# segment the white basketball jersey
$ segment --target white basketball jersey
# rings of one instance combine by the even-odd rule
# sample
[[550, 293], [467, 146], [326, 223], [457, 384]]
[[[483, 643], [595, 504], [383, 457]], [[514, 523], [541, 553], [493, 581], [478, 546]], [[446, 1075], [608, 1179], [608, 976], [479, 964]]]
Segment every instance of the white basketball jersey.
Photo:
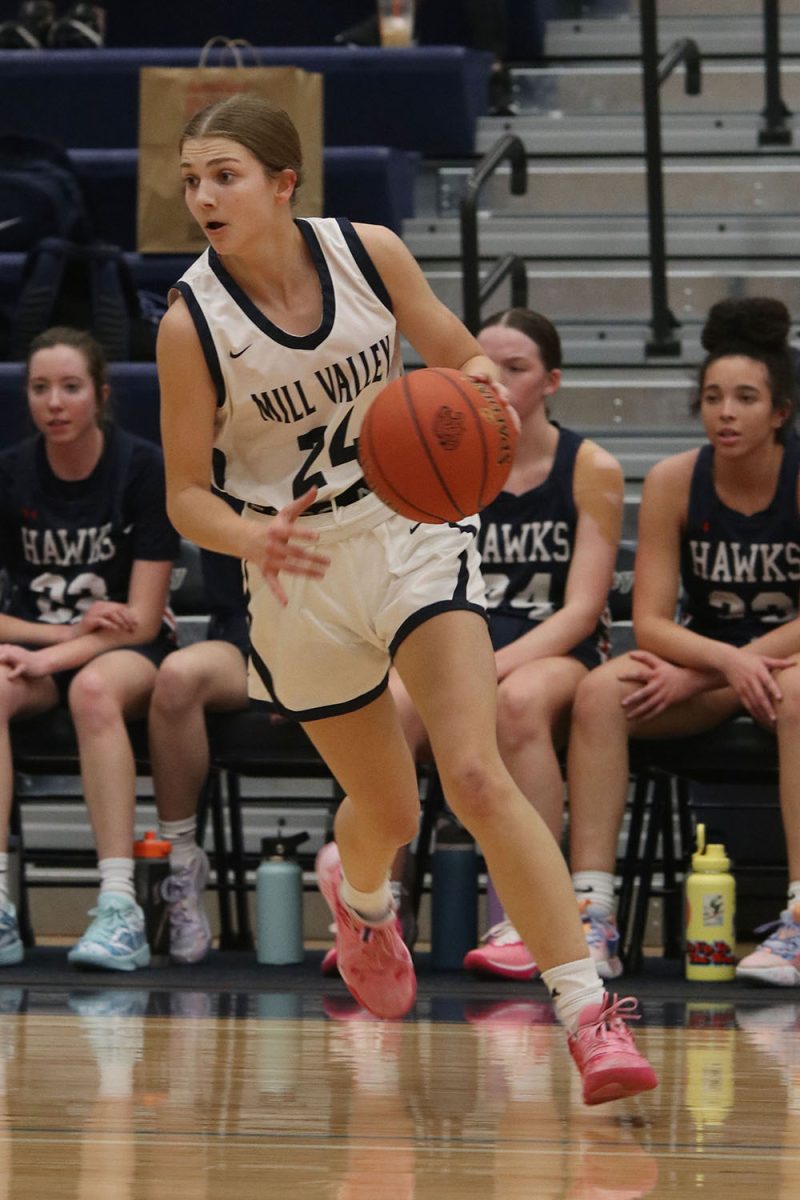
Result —
[[[297, 220], [318, 274], [322, 299], [322, 320], [317, 330], [301, 337], [281, 330], [256, 307], [225, 269], [224, 263], [211, 247], [193, 263], [175, 286], [189, 307], [218, 396], [212, 480], [216, 488], [237, 499], [275, 512], [316, 485], [318, 503], [362, 494], [377, 502], [365, 486], [355, 451], [363, 417], [375, 394], [402, 373], [399, 340], [389, 294], [357, 233], [346, 219], [317, 218]], [[363, 510], [362, 504], [353, 505], [352, 517]]]

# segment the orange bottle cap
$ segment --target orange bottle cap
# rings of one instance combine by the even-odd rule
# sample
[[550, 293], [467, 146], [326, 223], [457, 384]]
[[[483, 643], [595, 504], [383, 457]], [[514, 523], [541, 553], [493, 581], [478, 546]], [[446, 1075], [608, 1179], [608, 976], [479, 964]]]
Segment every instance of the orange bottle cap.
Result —
[[134, 841], [133, 852], [135, 857], [153, 858], [170, 856], [171, 850], [171, 843], [167, 840], [159, 839], [155, 831], [149, 830], [145, 832], [143, 840]]

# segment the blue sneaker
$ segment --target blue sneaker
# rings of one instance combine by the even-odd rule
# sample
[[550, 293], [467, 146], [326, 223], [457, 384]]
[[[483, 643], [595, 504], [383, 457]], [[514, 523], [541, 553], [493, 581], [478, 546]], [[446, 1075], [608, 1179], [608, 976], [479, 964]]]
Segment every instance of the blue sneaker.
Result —
[[775, 931], [750, 954], [743, 958], [736, 967], [736, 978], [776, 986], [797, 986], [800, 982], [800, 904], [795, 904], [782, 913], [778, 921], [759, 927], [755, 932]]
[[16, 909], [12, 902], [6, 901], [0, 908], [0, 965], [12, 965], [20, 963], [24, 956], [24, 949], [19, 934]]
[[623, 973], [623, 966], [618, 954], [620, 936], [615, 918], [592, 905], [588, 900], [579, 901], [579, 909], [588, 947], [599, 976], [606, 981], [618, 978]]
[[68, 961], [76, 965], [105, 969], [130, 971], [140, 967], [146, 967], [150, 961], [150, 952], [146, 937], [143, 911], [138, 904], [127, 896], [111, 892], [100, 893], [97, 907], [91, 910], [89, 915], [94, 918], [84, 934], [68, 954]]

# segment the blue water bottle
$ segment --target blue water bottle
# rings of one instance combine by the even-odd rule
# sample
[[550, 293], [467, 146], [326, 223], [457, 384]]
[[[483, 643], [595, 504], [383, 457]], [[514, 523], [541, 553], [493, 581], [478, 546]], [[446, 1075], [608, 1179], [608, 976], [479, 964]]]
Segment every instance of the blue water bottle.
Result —
[[259, 963], [274, 965], [296, 964], [303, 961], [304, 953], [303, 930], [303, 896], [302, 871], [295, 856], [298, 846], [309, 838], [306, 832], [285, 836], [280, 830], [280, 821], [278, 836], [262, 838], [262, 860], [256, 871], [256, 956]]
[[452, 816], [447, 815], [437, 823], [432, 863], [431, 940], [431, 961], [434, 969], [445, 970], [460, 969], [467, 952], [475, 947], [478, 939], [477, 920], [478, 894], [478, 856], [474, 840], [467, 830]]

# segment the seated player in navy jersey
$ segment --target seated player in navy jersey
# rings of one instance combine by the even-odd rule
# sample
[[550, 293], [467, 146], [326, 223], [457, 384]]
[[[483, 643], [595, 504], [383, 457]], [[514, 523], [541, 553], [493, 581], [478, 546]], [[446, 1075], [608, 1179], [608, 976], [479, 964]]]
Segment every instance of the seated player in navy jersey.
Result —
[[[166, 515], [163, 463], [161, 449], [106, 422], [109, 389], [103, 352], [89, 334], [62, 326], [42, 333], [31, 344], [26, 366], [27, 398], [36, 435], [0, 453], [0, 563], [9, 577], [0, 626], [0, 844], [5, 845], [12, 798], [13, 771], [7, 723], [68, 703], [78, 738], [84, 794], [96, 841], [102, 888], [92, 922], [67, 957], [75, 964], [128, 971], [150, 962], [142, 911], [134, 899], [132, 851], [135, 807], [135, 764], [125, 721], [145, 714], [160, 663], [174, 646], [174, 622], [167, 606], [171, 568], [180, 542]], [[0, 853], [0, 964], [19, 962], [23, 954], [14, 907], [8, 898], [6, 853]]]
[[175, 963], [195, 963], [206, 957], [211, 944], [211, 931], [202, 896], [209, 872], [207, 855], [196, 842], [197, 804], [209, 768], [209, 751], [205, 720], [206, 712], [233, 711], [247, 706], [247, 662], [249, 638], [241, 561], [232, 557], [204, 550], [201, 556], [205, 593], [210, 617], [206, 640], [185, 646], [167, 657], [159, 669], [149, 711], [149, 742], [160, 835], [171, 842], [171, 874], [165, 889], [170, 911], [170, 956]]
[[[701, 339], [707, 355], [700, 371], [695, 409], [701, 416], [708, 443], [655, 464], [646, 480], [640, 510], [634, 598], [634, 628], [638, 649], [593, 672], [580, 686], [574, 706], [568, 768], [572, 863], [595, 889], [610, 891], [628, 784], [628, 737], [665, 738], [702, 733], [743, 710], [778, 736], [781, 800], [789, 860], [789, 897], [776, 932], [738, 965], [737, 976], [779, 985], [800, 984], [800, 804], [798, 800], [800, 671], [793, 668], [800, 652], [797, 585], [800, 578], [800, 525], [798, 509], [800, 442], [794, 430], [796, 384], [789, 346], [790, 315], [781, 301], [761, 298], [722, 301], [711, 308]], [[681, 620], [674, 620], [680, 592]]]
[[[497, 729], [502, 757], [517, 785], [542, 816], [556, 840], [561, 841], [564, 813], [564, 790], [558, 754], [566, 742], [575, 691], [590, 671], [607, 658], [609, 646], [608, 596], [620, 537], [624, 481], [619, 463], [604, 449], [551, 421], [547, 406], [561, 384], [560, 336], [546, 316], [518, 307], [488, 318], [478, 336], [482, 349], [497, 365], [522, 424], [514, 466], [503, 492], [482, 512], [479, 542], [498, 680]], [[489, 886], [490, 927], [481, 946], [469, 952], [464, 965], [475, 972], [523, 980], [539, 975], [537, 964]], [[604, 906], [588, 905], [581, 876], [573, 876], [590, 952], [602, 977], [613, 978], [622, 971], [616, 956], [618, 936], [612, 910], [613, 892]], [[391, 684], [402, 710], [407, 737], [418, 754], [427, 733], [396, 676]]]

